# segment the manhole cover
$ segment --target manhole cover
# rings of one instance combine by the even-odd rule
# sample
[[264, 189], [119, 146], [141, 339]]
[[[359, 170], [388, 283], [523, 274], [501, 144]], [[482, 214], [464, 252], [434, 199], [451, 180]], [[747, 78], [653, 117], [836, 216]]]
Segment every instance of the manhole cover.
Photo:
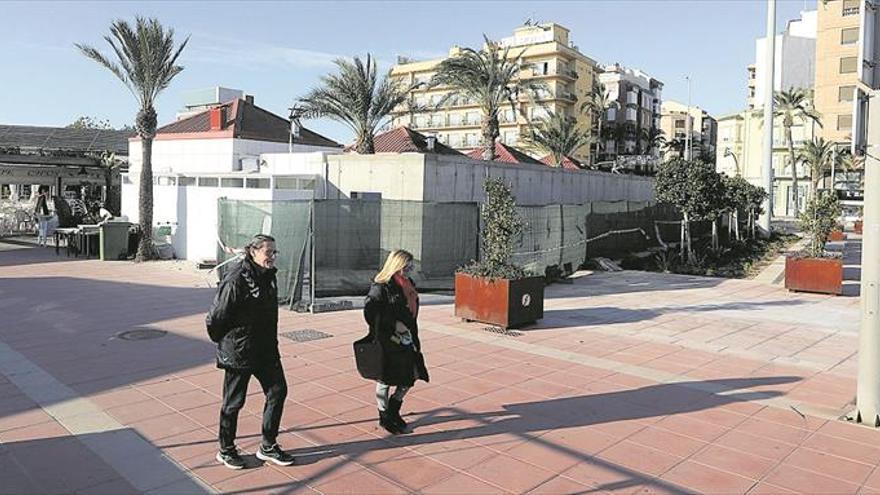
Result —
[[117, 334], [116, 337], [125, 340], [133, 341], [148, 340], [160, 338], [166, 335], [168, 331], [152, 329], [137, 329], [135, 330], [125, 331]]
[[514, 337], [518, 337], [523, 335], [523, 333], [518, 331], [503, 328], [494, 326], [488, 326], [483, 328], [483, 330], [488, 332], [506, 336]]
[[332, 337], [331, 334], [326, 333], [312, 329], [306, 329], [304, 330], [298, 330], [286, 332], [281, 334], [282, 336], [287, 338], [296, 342], [305, 342], [327, 338]]

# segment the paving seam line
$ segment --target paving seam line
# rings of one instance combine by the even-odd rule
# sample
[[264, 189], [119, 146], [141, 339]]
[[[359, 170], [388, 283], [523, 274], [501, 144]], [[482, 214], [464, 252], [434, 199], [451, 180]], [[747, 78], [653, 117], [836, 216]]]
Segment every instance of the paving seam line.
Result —
[[[736, 398], [738, 389], [702, 382], [695, 382], [693, 377], [686, 376], [597, 357], [588, 356], [574, 352], [564, 351], [553, 348], [460, 329], [442, 324], [421, 325], [425, 329], [446, 335], [454, 336], [513, 350], [625, 374], [662, 384], [675, 384], [704, 392]], [[747, 401], [791, 412], [793, 409], [826, 420], [839, 420], [844, 411], [814, 406], [780, 397], [767, 397]]]
[[170, 493], [184, 491], [188, 493], [215, 493], [214, 490], [135, 431], [114, 419], [91, 401], [81, 397], [72, 389], [59, 381], [46, 371], [4, 343], [0, 341], [0, 373], [4, 376], [71, 434], [97, 455], [137, 490], [143, 493]]

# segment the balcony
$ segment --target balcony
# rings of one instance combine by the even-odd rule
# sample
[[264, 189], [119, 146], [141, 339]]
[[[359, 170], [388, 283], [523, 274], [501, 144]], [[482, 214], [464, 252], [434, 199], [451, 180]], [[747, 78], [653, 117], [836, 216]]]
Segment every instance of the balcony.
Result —
[[855, 7], [849, 7], [842, 9], [842, 16], [846, 17], [848, 16], [859, 15], [859, 7], [857, 6]]

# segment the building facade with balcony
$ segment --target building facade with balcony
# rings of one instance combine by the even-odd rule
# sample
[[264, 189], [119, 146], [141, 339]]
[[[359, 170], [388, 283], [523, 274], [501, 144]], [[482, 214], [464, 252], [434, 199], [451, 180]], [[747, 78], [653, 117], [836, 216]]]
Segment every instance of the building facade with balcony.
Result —
[[[741, 176], [753, 184], [764, 187], [763, 164], [763, 109], [758, 109], [729, 114], [718, 118], [717, 124], [718, 128], [716, 163], [716, 170], [729, 176]], [[773, 170], [773, 216], [793, 217], [794, 213], [791, 201], [792, 195], [791, 161], [785, 137], [785, 130], [780, 119], [774, 119], [772, 164]], [[818, 135], [819, 127], [815, 124], [796, 121], [792, 127], [792, 140], [796, 150]], [[799, 204], [803, 207], [810, 187], [810, 172], [803, 163], [799, 161], [797, 168]]]
[[603, 114], [601, 144], [598, 155], [599, 161], [615, 160], [619, 155], [639, 155], [658, 159], [660, 150], [652, 145], [651, 138], [653, 133], [659, 132], [661, 124], [662, 89], [663, 83], [638, 69], [627, 68], [617, 63], [603, 67], [598, 80], [604, 87], [610, 101], [616, 102]]
[[[557, 112], [575, 119], [581, 129], [592, 129], [592, 122], [589, 113], [579, 111], [580, 103], [591, 93], [597, 71], [596, 62], [584, 54], [571, 42], [568, 29], [554, 23], [518, 27], [512, 36], [500, 40], [501, 47], [510, 47], [508, 58], [521, 58], [532, 67], [528, 72], [522, 73], [521, 77], [543, 82], [545, 87], [534, 100], [524, 95], [515, 103], [515, 108], [504, 107], [499, 115], [500, 131], [499, 139], [502, 143], [521, 148], [538, 156], [543, 156], [536, 150], [531, 150], [523, 138], [527, 135], [530, 126], [541, 122]], [[442, 143], [465, 153], [481, 146], [481, 128], [482, 114], [477, 102], [462, 98], [449, 99], [442, 107], [435, 107], [450, 90], [442, 87], [430, 88], [422, 86], [412, 91], [410, 108], [400, 108], [393, 115], [391, 126], [408, 126], [422, 133], [435, 136]], [[412, 62], [402, 57], [390, 73], [403, 84], [429, 83], [442, 59]], [[589, 162], [590, 148], [585, 146], [573, 154], [579, 161]], [[449, 50], [449, 57], [454, 57], [462, 51], [458, 46]], [[424, 110], [414, 113], [411, 108]]]
[[[686, 140], [688, 126], [691, 130], [691, 136], [692, 158], [701, 158], [705, 160], [714, 161], [716, 153], [716, 144], [718, 128], [718, 122], [704, 110], [696, 106], [689, 106], [672, 100], [662, 101], [661, 110], [660, 127], [667, 142], [667, 147], [664, 154], [665, 158], [685, 155], [683, 145]], [[688, 124], [688, 115], [690, 115], [690, 124]]]
[[[781, 34], [777, 34], [774, 45], [774, 91], [792, 88], [811, 88], [815, 79], [817, 31], [817, 11], [802, 11], [799, 19], [788, 21], [786, 28]], [[748, 109], [762, 108], [765, 100], [766, 48], [768, 38], [762, 37], [755, 41], [755, 62], [748, 66]]]
[[855, 104], [853, 97], [857, 78], [859, 37], [860, 7], [863, 2], [859, 0], [828, 0], [817, 2], [818, 16], [817, 23], [816, 64], [814, 102], [816, 110], [822, 115], [823, 127], [819, 134], [826, 140], [841, 143], [849, 143], [851, 139], [853, 116]]

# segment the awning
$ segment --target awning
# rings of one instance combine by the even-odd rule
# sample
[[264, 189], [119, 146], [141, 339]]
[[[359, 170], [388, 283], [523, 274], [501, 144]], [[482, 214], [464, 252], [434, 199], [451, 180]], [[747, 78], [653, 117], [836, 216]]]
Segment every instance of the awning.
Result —
[[80, 175], [83, 167], [46, 165], [27, 165], [0, 163], [0, 184], [25, 184], [56, 185], [59, 177], [62, 181], [62, 186], [74, 184], [88, 184], [105, 185], [104, 170], [93, 167], [85, 167], [85, 174]]

